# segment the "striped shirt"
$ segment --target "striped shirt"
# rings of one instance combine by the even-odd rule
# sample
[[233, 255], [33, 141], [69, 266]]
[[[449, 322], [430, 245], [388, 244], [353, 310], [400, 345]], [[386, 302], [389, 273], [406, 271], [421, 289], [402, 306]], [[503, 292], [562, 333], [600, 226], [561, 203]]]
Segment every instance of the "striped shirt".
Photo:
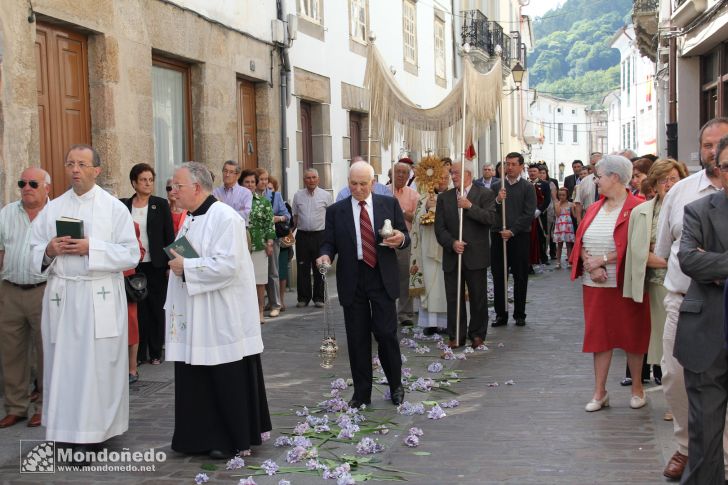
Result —
[[31, 269], [32, 259], [30, 243], [31, 229], [31, 222], [20, 201], [16, 201], [5, 206], [0, 212], [0, 250], [5, 251], [0, 279], [9, 281], [18, 284], [36, 284], [46, 281], [47, 276]]
[[[592, 256], [600, 257], [616, 250], [615, 243], [613, 235], [617, 220], [622, 211], [622, 208], [617, 209], [607, 212], [603, 206], [599, 211], [584, 233], [583, 238], [583, 248]], [[606, 264], [607, 281], [602, 283], [593, 282], [588, 272], [584, 272], [583, 279], [584, 286], [614, 288], [618, 286], [616, 271], [616, 262], [611, 262]]]

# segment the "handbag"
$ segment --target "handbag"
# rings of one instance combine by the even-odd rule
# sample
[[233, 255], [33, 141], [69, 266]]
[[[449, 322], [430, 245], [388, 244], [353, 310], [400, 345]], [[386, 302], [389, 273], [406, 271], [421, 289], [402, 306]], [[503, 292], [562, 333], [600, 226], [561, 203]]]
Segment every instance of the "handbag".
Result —
[[275, 223], [275, 232], [277, 238], [283, 238], [290, 234], [291, 230], [290, 223], [285, 221]]
[[280, 247], [283, 248], [288, 248], [292, 247], [295, 243], [296, 241], [292, 231], [290, 233], [285, 236], [283, 236], [280, 240]]
[[146, 274], [140, 273], [136, 273], [125, 277], [124, 276], [125, 290], [128, 302], [138, 302], [146, 298], [148, 294]]

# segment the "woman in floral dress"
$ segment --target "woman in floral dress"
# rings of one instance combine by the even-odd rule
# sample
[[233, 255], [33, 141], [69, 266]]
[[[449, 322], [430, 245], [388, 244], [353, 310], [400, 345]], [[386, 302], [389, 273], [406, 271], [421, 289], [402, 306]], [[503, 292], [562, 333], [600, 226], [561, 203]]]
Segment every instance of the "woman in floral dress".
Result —
[[[574, 244], [575, 236], [572, 218], [572, 212], [573, 204], [568, 201], [568, 192], [566, 188], [560, 188], [557, 193], [557, 200], [555, 210], [557, 217], [555, 224], [553, 239], [556, 245], [556, 257], [557, 261], [556, 268], [560, 270], [561, 266], [562, 251], [563, 243], [565, 243], [567, 248], [567, 261], [570, 261], [571, 253]], [[569, 269], [572, 265], [568, 264]]]
[[274, 228], [272, 207], [270, 202], [265, 196], [257, 194], [256, 187], [261, 182], [256, 172], [248, 169], [243, 171], [240, 178], [243, 186], [251, 191], [253, 195], [252, 205], [249, 217], [248, 231], [250, 236], [250, 249], [255, 271], [256, 287], [258, 299], [260, 320], [261, 324], [265, 323], [264, 314], [264, 293], [268, 278], [268, 259], [273, 251], [273, 241], [276, 237]]

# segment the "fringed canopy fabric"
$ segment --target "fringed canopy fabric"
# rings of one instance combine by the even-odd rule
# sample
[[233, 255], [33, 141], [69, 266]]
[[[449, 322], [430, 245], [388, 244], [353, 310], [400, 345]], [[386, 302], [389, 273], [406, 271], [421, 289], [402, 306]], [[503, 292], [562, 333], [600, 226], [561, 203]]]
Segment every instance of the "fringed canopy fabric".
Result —
[[437, 105], [431, 108], [420, 108], [408, 98], [398, 85], [376, 47], [370, 43], [368, 50], [367, 64], [364, 85], [369, 90], [371, 103], [370, 114], [370, 121], [375, 132], [373, 136], [379, 138], [383, 148], [391, 147], [393, 140], [405, 140], [411, 150], [420, 152], [424, 149], [434, 149], [460, 144], [463, 110], [463, 82], [466, 86], [466, 127], [474, 128], [476, 122], [488, 122], [496, 118], [502, 94], [502, 76], [501, 61], [496, 62], [491, 70], [484, 74], [479, 73], [468, 58], [464, 58], [464, 75], [447, 96]]

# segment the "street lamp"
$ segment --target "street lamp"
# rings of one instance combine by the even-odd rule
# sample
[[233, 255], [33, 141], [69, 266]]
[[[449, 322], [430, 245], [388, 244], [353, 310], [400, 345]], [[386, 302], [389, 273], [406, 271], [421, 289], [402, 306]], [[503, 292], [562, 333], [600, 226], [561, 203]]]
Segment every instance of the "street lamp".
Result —
[[516, 65], [511, 68], [511, 74], [516, 85], [516, 90], [519, 90], [526, 70], [518, 61]]

